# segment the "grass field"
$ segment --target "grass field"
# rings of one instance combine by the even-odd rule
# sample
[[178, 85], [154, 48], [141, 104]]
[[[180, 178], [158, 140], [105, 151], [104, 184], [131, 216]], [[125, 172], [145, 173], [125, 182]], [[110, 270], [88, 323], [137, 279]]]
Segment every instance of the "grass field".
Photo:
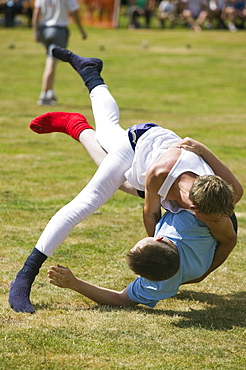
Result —
[[[68, 64], [59, 63], [56, 87], [59, 103], [55, 108], [37, 106], [36, 102], [39, 94], [44, 63], [44, 52], [41, 46], [33, 42], [31, 30], [25, 27], [13, 29], [0, 29], [0, 108], [0, 164], [1, 169], [0, 206], [0, 311], [0, 368], [33, 370], [48, 369], [163, 370], [246, 369], [245, 328], [245, 277], [246, 195], [236, 208], [239, 224], [238, 244], [226, 262], [200, 284], [183, 286], [177, 296], [158, 303], [154, 310], [140, 306], [133, 309], [115, 309], [95, 305], [90, 301], [70, 291], [60, 289], [50, 285], [46, 275], [49, 265], [60, 263], [71, 268], [76, 275], [93, 283], [114, 289], [122, 289], [135, 277], [125, 264], [126, 253], [133, 244], [145, 235], [142, 219], [142, 201], [118, 192], [96, 213], [76, 228], [53, 256], [46, 261], [34, 284], [31, 297], [36, 309], [34, 315], [14, 313], [7, 303], [9, 284], [29, 254], [50, 217], [80, 191], [92, 177], [96, 168], [80, 145], [64, 134], [37, 135], [27, 127], [31, 119], [50, 110], [78, 112], [84, 113], [93, 125], [92, 114], [88, 94], [79, 77]], [[231, 168], [243, 185], [246, 183], [246, 67], [246, 32], [233, 33], [216, 31], [196, 33], [186, 30], [163, 31], [159, 30], [130, 31], [126, 29], [110, 30], [88, 29], [89, 39], [82, 42], [73, 27], [69, 46], [75, 53], [102, 58], [104, 62], [103, 76], [120, 107], [122, 126], [126, 128], [135, 123], [154, 122], [174, 130], [182, 137], [190, 136], [205, 143]]]

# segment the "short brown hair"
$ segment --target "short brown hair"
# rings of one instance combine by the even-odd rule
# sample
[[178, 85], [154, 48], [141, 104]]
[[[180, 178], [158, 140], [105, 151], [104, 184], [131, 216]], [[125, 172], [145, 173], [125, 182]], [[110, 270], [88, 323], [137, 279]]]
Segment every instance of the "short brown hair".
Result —
[[166, 242], [159, 242], [153, 239], [153, 242], [147, 242], [140, 247], [135, 249], [131, 251], [127, 254], [127, 262], [130, 269], [134, 272], [142, 277], [146, 278], [153, 281], [160, 281], [168, 279], [175, 275], [179, 269], [180, 265], [180, 259], [177, 247]]
[[232, 188], [228, 183], [218, 176], [214, 175], [205, 175], [197, 177], [192, 186], [189, 193], [189, 198], [198, 209], [201, 212], [207, 214], [223, 215], [224, 216], [229, 217], [233, 214], [234, 206], [234, 196]]

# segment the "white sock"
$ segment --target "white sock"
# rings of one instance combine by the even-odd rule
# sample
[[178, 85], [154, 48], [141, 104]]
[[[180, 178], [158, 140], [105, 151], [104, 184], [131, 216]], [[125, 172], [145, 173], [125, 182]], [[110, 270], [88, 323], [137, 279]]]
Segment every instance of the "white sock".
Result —
[[40, 94], [39, 98], [42, 99], [43, 99], [47, 98], [46, 93], [47, 92], [42, 91]]
[[46, 94], [47, 99], [53, 99], [51, 98], [55, 97], [55, 93], [54, 90], [48, 90]]

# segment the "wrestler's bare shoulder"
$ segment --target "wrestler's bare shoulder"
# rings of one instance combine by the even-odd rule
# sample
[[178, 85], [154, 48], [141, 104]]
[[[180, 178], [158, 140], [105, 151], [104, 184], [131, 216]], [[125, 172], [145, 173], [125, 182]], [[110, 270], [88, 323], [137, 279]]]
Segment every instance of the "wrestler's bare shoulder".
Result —
[[170, 148], [162, 154], [154, 164], [155, 169], [158, 173], [159, 171], [162, 172], [169, 173], [173, 167], [180, 156], [181, 154], [181, 149], [179, 148]]

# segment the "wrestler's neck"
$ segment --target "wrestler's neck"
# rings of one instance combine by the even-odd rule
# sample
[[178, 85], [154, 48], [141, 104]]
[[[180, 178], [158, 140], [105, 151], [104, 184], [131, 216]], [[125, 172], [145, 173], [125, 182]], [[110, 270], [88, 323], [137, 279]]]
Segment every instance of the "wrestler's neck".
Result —
[[173, 184], [168, 194], [167, 199], [176, 201], [180, 207], [189, 209], [188, 208], [193, 204], [189, 198], [189, 193], [190, 189], [194, 182], [197, 177], [197, 175], [191, 172], [185, 172], [178, 177]]

